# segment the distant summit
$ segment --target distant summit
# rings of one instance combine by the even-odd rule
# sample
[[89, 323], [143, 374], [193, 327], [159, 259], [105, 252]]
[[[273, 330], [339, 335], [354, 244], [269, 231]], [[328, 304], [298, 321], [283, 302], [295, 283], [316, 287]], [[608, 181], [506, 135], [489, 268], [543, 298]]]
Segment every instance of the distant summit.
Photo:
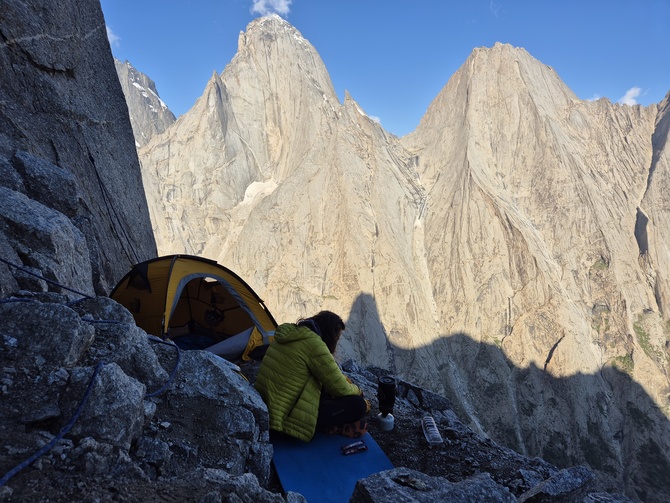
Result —
[[143, 146], [155, 135], [163, 132], [176, 120], [174, 115], [160, 98], [156, 89], [155, 83], [148, 77], [133, 67], [128, 61], [122, 62], [115, 58], [114, 62], [128, 107], [132, 127], [137, 147]]

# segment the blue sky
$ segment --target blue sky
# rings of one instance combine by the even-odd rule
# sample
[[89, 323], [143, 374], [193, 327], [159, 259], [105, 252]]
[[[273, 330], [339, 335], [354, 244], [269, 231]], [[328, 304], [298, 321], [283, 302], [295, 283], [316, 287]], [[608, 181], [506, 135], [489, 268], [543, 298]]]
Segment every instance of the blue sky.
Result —
[[127, 61], [154, 80], [160, 96], [177, 117], [187, 111], [202, 93], [213, 71], [222, 72], [237, 50], [238, 34], [257, 16], [275, 12], [291, 23], [317, 50], [325, 64], [341, 102], [346, 89], [369, 115], [377, 118], [388, 132], [401, 136], [414, 130], [431, 102], [476, 47], [491, 47], [497, 41], [524, 48], [535, 58], [552, 67], [580, 99], [608, 98], [613, 102], [647, 105], [660, 102], [670, 90], [670, 0], [512, 0], [384, 0], [101, 0], [114, 56]]

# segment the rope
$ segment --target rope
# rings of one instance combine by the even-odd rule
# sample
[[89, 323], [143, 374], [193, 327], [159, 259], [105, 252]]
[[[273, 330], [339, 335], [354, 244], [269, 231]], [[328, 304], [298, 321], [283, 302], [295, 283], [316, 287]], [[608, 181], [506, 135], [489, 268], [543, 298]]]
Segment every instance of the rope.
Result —
[[[160, 339], [155, 339], [149, 336], [149, 341], [152, 342], [164, 344], [175, 348], [177, 353], [177, 359], [174, 367], [170, 374], [168, 379], [164, 385], [157, 391], [147, 394], [146, 397], [153, 397], [159, 395], [169, 388], [175, 378], [180, 362], [181, 356], [181, 352], [178, 346], [171, 341], [164, 341]], [[96, 324], [120, 324], [124, 322], [116, 320], [102, 319], [96, 320], [85, 316], [81, 318], [81, 320], [88, 323]], [[29, 301], [32, 299], [8, 299], [4, 300], [0, 300], [0, 303], [17, 301]]]
[[160, 339], [155, 339], [150, 337], [149, 340], [151, 342], [159, 343], [175, 347], [177, 353], [177, 357], [175, 365], [169, 376], [169, 377], [165, 384], [158, 390], [151, 393], [146, 394], [146, 398], [157, 396], [167, 390], [172, 383], [176, 375], [180, 362], [181, 355], [181, 351], [179, 347], [173, 342], [164, 341]]
[[[151, 342], [164, 344], [175, 348], [177, 353], [177, 358], [174, 367], [170, 373], [167, 381], [161, 388], [156, 391], [146, 394], [144, 398], [148, 398], [156, 396], [167, 390], [173, 382], [180, 363], [181, 353], [180, 349], [173, 341], [166, 341], [149, 336], [149, 341]], [[108, 320], [104, 319], [96, 320], [82, 316], [81, 320], [90, 323], [98, 323], [102, 324], [105, 323], [120, 324], [124, 322], [116, 320]]]
[[[4, 475], [0, 480], [0, 487], [4, 486], [9, 479], [28, 466], [55, 446], [72, 428], [79, 417], [90, 396], [95, 380], [104, 364], [103, 360], [97, 364], [83, 397], [69, 422], [52, 440], [23, 462], [16, 466]], [[177, 350], [177, 358], [174, 366], [166, 382], [161, 388], [156, 391], [146, 394], [145, 399], [156, 396], [167, 390], [171, 385], [175, 377], [180, 363], [181, 353], [179, 347], [171, 341], [165, 341], [158, 339], [150, 338], [150, 342], [154, 342], [172, 346]], [[72, 289], [65, 287], [54, 281], [48, 280], [43, 277], [5, 260], [0, 258], [2, 262], [55, 285], [88, 298], [92, 297]], [[109, 320], [103, 319], [97, 320], [84, 316], [80, 320], [90, 323], [107, 323], [120, 324], [124, 322], [116, 320]], [[19, 302], [29, 302], [33, 299], [11, 298], [13, 299], [1, 299], [0, 303]]]
[[0, 262], [2, 262], [10, 266], [20, 270], [28, 274], [43, 280], [48, 283], [59, 287], [63, 289], [77, 294], [87, 298], [95, 298], [89, 295], [67, 287], [55, 281], [50, 280], [39, 274], [34, 273], [26, 268], [17, 265], [4, 259], [0, 258]]
[[0, 304], [8, 303], [13, 302], [32, 302], [33, 300], [34, 299], [24, 298], [12, 298], [8, 299], [4, 299], [0, 300]]
[[81, 318], [81, 322], [82, 321], [95, 324], [97, 323], [102, 324], [122, 324], [123, 322], [116, 320], [98, 319], [100, 320], [93, 319], [85, 316]]
[[0, 487], [4, 486], [9, 479], [28, 466], [41, 456], [53, 448], [57, 442], [61, 440], [65, 434], [69, 432], [79, 417], [90, 395], [96, 378], [105, 362], [100, 361], [97, 365], [86, 389], [85, 393], [74, 414], [66, 426], [48, 443], [26, 460], [9, 471], [0, 480]]
[[132, 245], [132, 241], [115, 208], [114, 204], [112, 204], [111, 197], [102, 180], [93, 157], [89, 151], [88, 155], [98, 181], [106, 208], [114, 231], [119, 238], [119, 231], [114, 221], [115, 218], [123, 235], [127, 244], [135, 258], [135, 260], [132, 259], [124, 243], [119, 240], [120, 245], [130, 264], [133, 265], [140, 262], [137, 252]]

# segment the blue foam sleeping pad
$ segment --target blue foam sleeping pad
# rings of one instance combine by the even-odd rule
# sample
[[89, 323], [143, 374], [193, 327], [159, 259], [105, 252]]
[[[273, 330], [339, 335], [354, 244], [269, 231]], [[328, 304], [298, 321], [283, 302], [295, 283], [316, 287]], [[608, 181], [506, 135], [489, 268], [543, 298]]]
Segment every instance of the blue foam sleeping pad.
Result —
[[[359, 439], [352, 439], [337, 435], [328, 435], [317, 432], [311, 442], [307, 443], [286, 436], [271, 439], [274, 449], [273, 462], [284, 491], [292, 491], [302, 494], [309, 503], [348, 503], [357, 481], [375, 473], [393, 468], [392, 464], [373, 438], [367, 433]], [[343, 456], [342, 447], [358, 440], [363, 440], [368, 449], [367, 451]]]

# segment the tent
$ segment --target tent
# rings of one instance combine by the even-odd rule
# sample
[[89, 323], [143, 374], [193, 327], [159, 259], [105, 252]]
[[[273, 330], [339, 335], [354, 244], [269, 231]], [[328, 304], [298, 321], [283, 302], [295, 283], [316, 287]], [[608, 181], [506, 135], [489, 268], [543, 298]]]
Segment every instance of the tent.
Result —
[[134, 265], [112, 291], [110, 297], [126, 307], [133, 315], [138, 326], [150, 334], [174, 341], [181, 349], [206, 349], [231, 361], [241, 358], [247, 361], [266, 348], [274, 334], [277, 324], [263, 302], [247, 283], [232, 271], [211, 260], [189, 255], [170, 255], [156, 258]]

